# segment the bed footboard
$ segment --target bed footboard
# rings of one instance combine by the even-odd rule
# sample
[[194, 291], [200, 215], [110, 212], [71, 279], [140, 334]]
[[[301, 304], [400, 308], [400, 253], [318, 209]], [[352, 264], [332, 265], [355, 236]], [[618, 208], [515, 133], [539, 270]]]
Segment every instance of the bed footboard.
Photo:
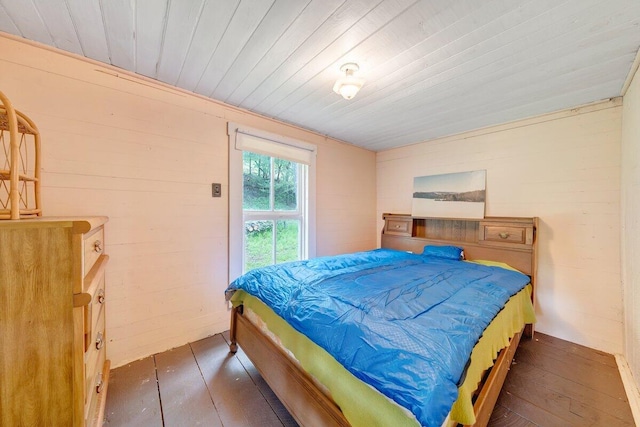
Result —
[[230, 337], [230, 351], [235, 354], [238, 343], [262, 376], [296, 421], [302, 426], [346, 427], [350, 425], [339, 408], [332, 399], [317, 387], [310, 375], [303, 370], [282, 350], [277, 346], [256, 327], [242, 315], [242, 306], [232, 309]]

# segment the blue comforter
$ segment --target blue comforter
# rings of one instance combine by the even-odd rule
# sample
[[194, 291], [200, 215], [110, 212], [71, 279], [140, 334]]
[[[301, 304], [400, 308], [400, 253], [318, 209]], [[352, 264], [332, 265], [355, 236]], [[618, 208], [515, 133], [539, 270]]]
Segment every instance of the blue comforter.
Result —
[[263, 301], [297, 330], [322, 347], [353, 374], [413, 413], [421, 424], [427, 426], [441, 426], [457, 396], [457, 387], [473, 348], [485, 328], [509, 299], [529, 282], [529, 278], [521, 273], [496, 267], [489, 267], [449, 259], [411, 254], [387, 249], [289, 263], [253, 270], [233, 282], [227, 292], [242, 289]]

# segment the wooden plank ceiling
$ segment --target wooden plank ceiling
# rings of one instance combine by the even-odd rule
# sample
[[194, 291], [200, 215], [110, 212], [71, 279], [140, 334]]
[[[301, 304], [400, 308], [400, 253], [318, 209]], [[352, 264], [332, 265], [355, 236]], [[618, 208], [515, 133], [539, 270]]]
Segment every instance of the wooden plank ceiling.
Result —
[[[640, 0], [187, 0], [0, 0], [0, 30], [119, 67], [255, 112], [316, 131], [376, 151], [562, 109], [620, 95], [640, 45]], [[331, 90], [345, 62], [358, 62], [365, 85], [355, 98], [347, 102]]]

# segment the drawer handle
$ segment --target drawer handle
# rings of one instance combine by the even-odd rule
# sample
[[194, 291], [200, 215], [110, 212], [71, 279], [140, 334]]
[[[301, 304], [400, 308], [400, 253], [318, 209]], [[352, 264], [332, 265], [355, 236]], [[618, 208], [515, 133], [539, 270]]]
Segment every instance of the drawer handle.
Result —
[[73, 294], [73, 306], [76, 307], [83, 307], [88, 305], [91, 301], [91, 295], [88, 293], [81, 293], [77, 294]]
[[96, 393], [100, 393], [103, 391], [104, 385], [102, 377], [102, 373], [100, 371], [97, 376], [96, 389]]
[[506, 239], [508, 238], [510, 234], [506, 232], [502, 232], [498, 234], [501, 239]]
[[96, 240], [94, 243], [94, 251], [98, 253], [101, 253], [103, 250], [103, 245], [101, 240]]
[[104, 289], [101, 289], [98, 291], [97, 300], [99, 304], [103, 304], [105, 301], [105, 293]]
[[104, 345], [103, 335], [102, 332], [98, 332], [95, 344], [97, 350], [100, 350]]
[[401, 227], [401, 226], [397, 224], [396, 226], [395, 224], [395, 228], [397, 229], [400, 229]]

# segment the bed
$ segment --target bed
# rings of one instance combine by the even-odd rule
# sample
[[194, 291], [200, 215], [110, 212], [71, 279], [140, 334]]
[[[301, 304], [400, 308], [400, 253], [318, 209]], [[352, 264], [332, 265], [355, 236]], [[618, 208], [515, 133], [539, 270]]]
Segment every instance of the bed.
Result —
[[[451, 379], [417, 383], [419, 389], [434, 386], [433, 397], [426, 406], [434, 405], [436, 416], [415, 407], [412, 391], [397, 390], [396, 385], [414, 376], [419, 377], [426, 369], [404, 372], [406, 367], [422, 366], [409, 359], [398, 365], [397, 359], [406, 357], [404, 349], [388, 358], [389, 365], [375, 363], [364, 366], [350, 355], [330, 354], [331, 341], [314, 332], [344, 296], [331, 296], [330, 310], [325, 306], [321, 310], [297, 309], [311, 324], [306, 327], [294, 316], [285, 321], [282, 307], [270, 300], [272, 307], [265, 305], [273, 291], [262, 291], [265, 276], [258, 275], [252, 278], [255, 286], [251, 292], [232, 290], [234, 301], [231, 318], [231, 352], [240, 345], [269, 385], [298, 422], [303, 426], [392, 425], [450, 425], [486, 425], [522, 334], [532, 337], [533, 325], [523, 325], [532, 321], [535, 290], [537, 218], [487, 218], [480, 220], [416, 218], [405, 215], [385, 214], [380, 250], [330, 260], [346, 270], [329, 278], [327, 288], [342, 292], [344, 278], [355, 276], [355, 284], [369, 281], [375, 286], [386, 283], [391, 274], [415, 275], [404, 280], [411, 283], [423, 274], [420, 269], [442, 264], [456, 280], [447, 282], [454, 289], [470, 269], [470, 288], [488, 271], [498, 274], [500, 283], [512, 277], [521, 283], [505, 296], [494, 314], [488, 313], [490, 323], [481, 325], [478, 342], [460, 344], [447, 338], [452, 359], [470, 359], [481, 361], [466, 364], [457, 383], [458, 397], [453, 403], [446, 402], [458, 373], [455, 369]], [[361, 333], [351, 325], [362, 321], [361, 329], [390, 328], [395, 318], [389, 325], [367, 324], [363, 317], [349, 326], [335, 326], [335, 336], [344, 338], [334, 347], [349, 347], [350, 337]], [[431, 253], [446, 252], [452, 247], [463, 248], [466, 261], [480, 260], [491, 267], [430, 257]], [[364, 361], [378, 354], [378, 343], [373, 343], [369, 355], [364, 345], [350, 351], [364, 354]], [[374, 267], [364, 275], [351, 269], [351, 262], [369, 264]], [[402, 300], [401, 313], [414, 303], [410, 293], [408, 299]], [[528, 276], [513, 272], [494, 263], [504, 263]], [[449, 405], [447, 418], [440, 421], [443, 405]], [[379, 379], [378, 374], [392, 376], [390, 385]], [[298, 289], [308, 294], [314, 286], [300, 285]], [[351, 314], [335, 312], [337, 317], [348, 319]], [[532, 313], [523, 314], [524, 300]], [[305, 271], [300, 282], [306, 281], [310, 270]], [[410, 320], [420, 317], [410, 313], [405, 317]], [[425, 346], [421, 336], [417, 348]], [[451, 314], [444, 313], [448, 326]], [[315, 305], [319, 295], [311, 295]], [[447, 304], [433, 303], [438, 308]], [[487, 307], [497, 304], [489, 300]], [[417, 387], [409, 381], [409, 389]], [[365, 379], [376, 387], [364, 384]], [[294, 276], [288, 271], [283, 277]], [[476, 305], [484, 310], [485, 303]], [[434, 372], [443, 370], [436, 365]], [[379, 366], [396, 366], [388, 369]]]

